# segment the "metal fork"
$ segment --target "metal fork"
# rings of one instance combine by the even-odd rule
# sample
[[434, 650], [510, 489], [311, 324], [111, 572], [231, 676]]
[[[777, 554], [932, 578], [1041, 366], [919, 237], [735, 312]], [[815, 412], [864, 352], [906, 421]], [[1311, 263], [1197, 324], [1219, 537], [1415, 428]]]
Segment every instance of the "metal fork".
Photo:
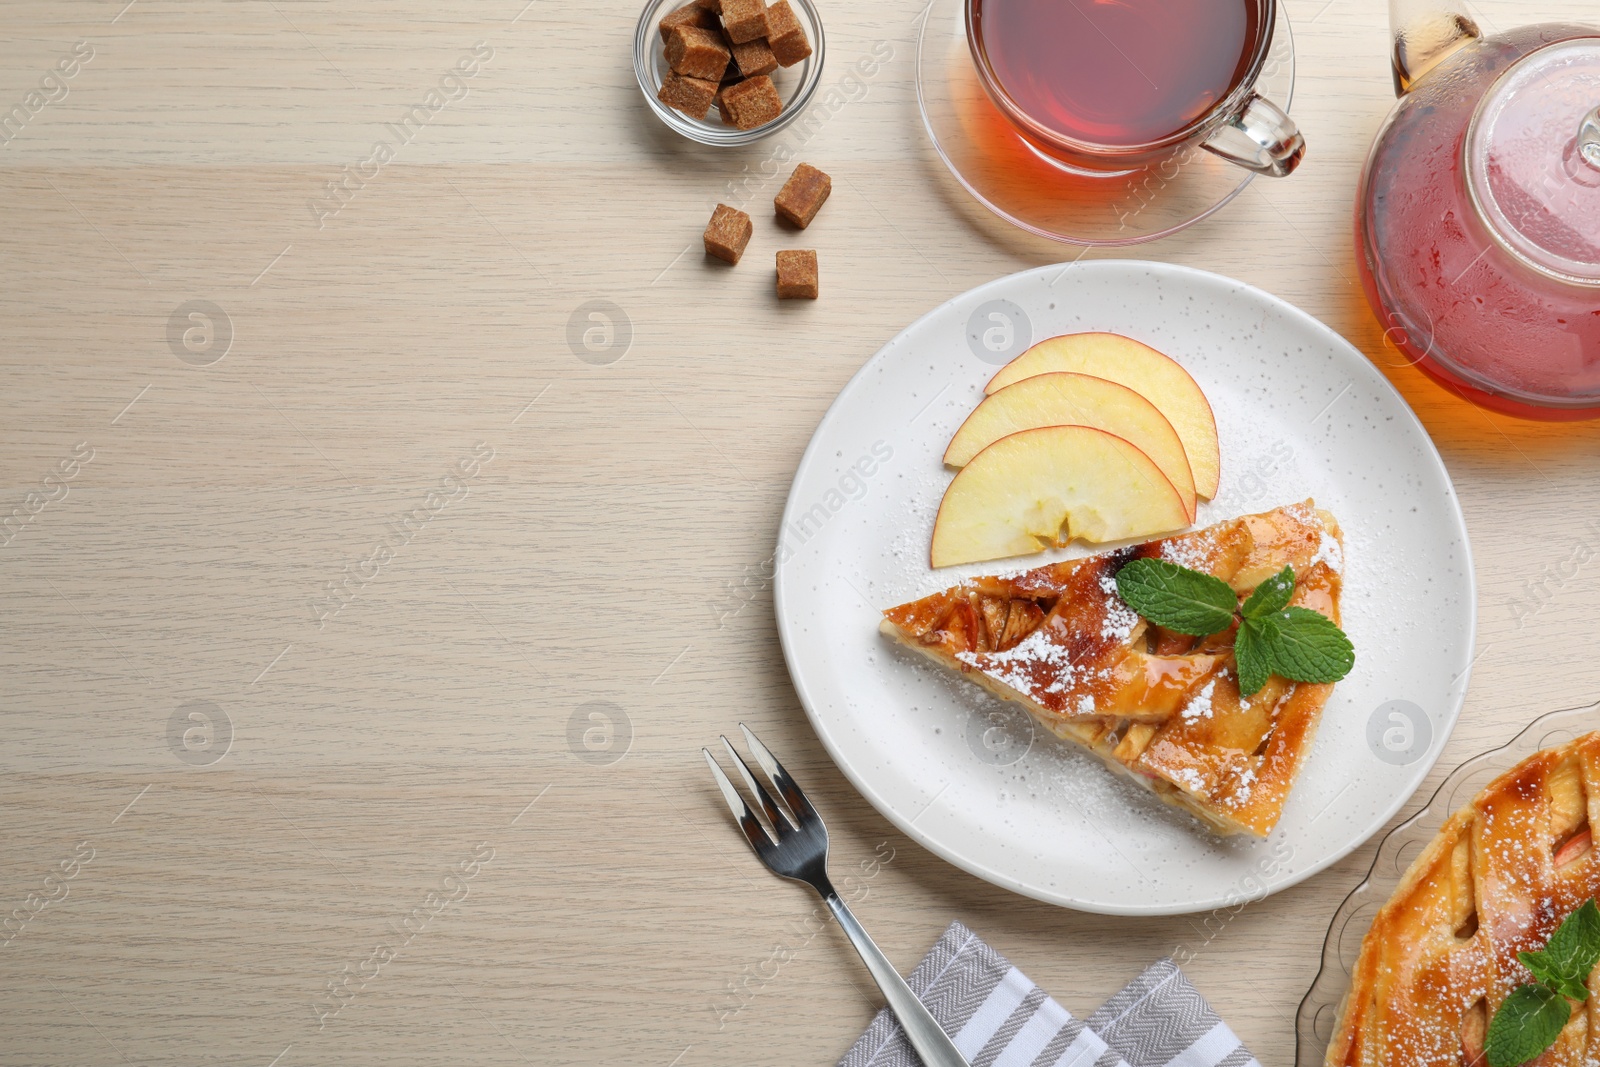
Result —
[[971, 1067], [950, 1039], [856, 919], [829, 881], [826, 869], [828, 843], [826, 827], [797, 784], [761, 741], [741, 722], [740, 727], [749, 748], [787, 808], [783, 812], [725, 736], [720, 737], [745, 785], [757, 798], [776, 836], [775, 842], [707, 749], [701, 749], [720, 789], [749, 844], [765, 865], [778, 875], [807, 884], [823, 898], [877, 982], [913, 1046], [926, 1067]]

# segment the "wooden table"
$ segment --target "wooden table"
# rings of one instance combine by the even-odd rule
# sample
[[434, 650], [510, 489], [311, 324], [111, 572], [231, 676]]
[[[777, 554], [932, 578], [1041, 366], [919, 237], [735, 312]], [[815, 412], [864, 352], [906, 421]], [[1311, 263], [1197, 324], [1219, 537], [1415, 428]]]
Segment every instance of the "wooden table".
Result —
[[[906, 322], [971, 285], [1073, 254], [986, 216], [938, 167], [920, 131], [913, 81], [918, 0], [824, 5], [834, 75], [876, 48], [892, 55], [804, 149], [837, 183], [824, 220], [806, 239], [822, 251], [824, 298], [803, 306], [772, 301], [769, 250], [731, 274], [705, 265], [696, 246], [710, 206], [733, 180], [769, 197], [760, 149], [710, 152], [669, 135], [642, 105], [629, 63], [635, 8], [519, 0], [459, 3], [287, 0], [12, 0], [0, 16], [0, 106], [28, 113], [0, 150], [0, 483], [19, 520], [0, 549], [2, 909], [32, 916], [0, 950], [0, 1061], [9, 1064], [832, 1064], [881, 1003], [837, 928], [805, 925], [815, 901], [760, 871], [730, 828], [695, 749], [743, 718], [780, 750], [828, 814], [838, 868], [887, 855], [859, 911], [891, 957], [909, 969], [952, 918], [966, 921], [1079, 1013], [1179, 943], [1197, 953], [1187, 972], [1267, 1065], [1292, 1062], [1294, 1009], [1316, 969], [1327, 918], [1370, 861], [1372, 845], [1308, 882], [1232, 914], [1137, 921], [1078, 914], [1011, 895], [934, 859], [866, 805], [825, 757], [788, 682], [758, 565], [769, 556], [792, 471], [820, 415], [848, 377]], [[1596, 548], [1600, 427], [1535, 425], [1475, 410], [1404, 366], [1386, 367], [1444, 452], [1470, 523], [1481, 589], [1478, 658], [1464, 714], [1431, 780], [1541, 712], [1595, 700], [1600, 672], [1591, 644]], [[1226, 211], [1178, 236], [1128, 253], [1216, 270], [1266, 288], [1329, 322], [1381, 364], [1398, 364], [1359, 294], [1348, 223], [1362, 156], [1390, 101], [1385, 15], [1377, 0], [1287, 0], [1300, 49], [1296, 112], [1312, 150], [1292, 180], [1256, 182]], [[1593, 15], [1590, 0], [1492, 1], [1476, 13], [1486, 26]], [[371, 162], [374, 142], [434, 90], [450, 96], [381, 167]], [[622, 309], [625, 338], [587, 315], [592, 300]], [[77, 47], [74, 76], [40, 84]]]

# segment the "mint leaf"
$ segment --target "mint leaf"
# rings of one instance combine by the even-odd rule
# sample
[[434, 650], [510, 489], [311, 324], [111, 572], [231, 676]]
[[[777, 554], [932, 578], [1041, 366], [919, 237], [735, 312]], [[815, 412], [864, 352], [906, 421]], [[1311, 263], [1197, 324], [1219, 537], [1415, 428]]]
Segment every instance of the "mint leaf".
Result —
[[[1161, 559], [1143, 558], [1128, 562], [1116, 575], [1117, 592], [1128, 605], [1156, 626], [1195, 636], [1206, 636], [1227, 628], [1237, 609], [1241, 617], [1234, 645], [1240, 692], [1248, 698], [1260, 690], [1273, 673], [1298, 682], [1334, 682], [1346, 676], [1354, 666], [1354, 650], [1347, 636], [1329, 619], [1310, 609], [1287, 606], [1295, 588], [1295, 574], [1289, 566], [1259, 584], [1240, 608], [1231, 587], [1214, 576]], [[1592, 940], [1596, 957], [1600, 959], [1600, 914], [1597, 910]]]
[[[1560, 978], [1576, 983], [1581, 989], [1600, 958], [1600, 910], [1591, 898], [1570, 914], [1550, 937], [1543, 951], [1537, 954], [1540, 963]], [[1587, 989], [1582, 995], [1567, 993], [1579, 1001], [1586, 999]]]
[[1255, 619], [1280, 612], [1288, 605], [1294, 589], [1295, 577], [1292, 567], [1286, 566], [1281, 572], [1260, 583], [1239, 609], [1244, 619]]
[[1554, 986], [1557, 992], [1568, 998], [1581, 1002], [1585, 1001], [1588, 996], [1588, 989], [1581, 981], [1570, 979], [1564, 979]]
[[1537, 981], [1553, 987], [1559, 984], [1563, 979], [1562, 973], [1548, 961], [1543, 951], [1524, 951], [1517, 954], [1518, 959], [1529, 971]]
[[1194, 636], [1205, 636], [1227, 628], [1237, 606], [1237, 599], [1231, 588], [1219, 578], [1160, 559], [1142, 558], [1132, 561], [1121, 568], [1116, 577], [1118, 593], [1127, 604], [1152, 623], [1174, 631]]
[[1335, 682], [1346, 676], [1354, 666], [1353, 647], [1347, 636], [1328, 618], [1313, 610], [1300, 607], [1291, 607], [1280, 612], [1249, 621], [1259, 628], [1260, 644], [1272, 672], [1294, 681], [1314, 683]]
[[1548, 940], [1544, 950], [1518, 952], [1518, 959], [1540, 983], [1518, 986], [1499, 1007], [1489, 1027], [1485, 1045], [1489, 1067], [1517, 1067], [1537, 1057], [1555, 1041], [1572, 1014], [1569, 999], [1582, 1002], [1588, 999], [1587, 978], [1600, 958], [1600, 911], [1592, 897], [1569, 914]]
[[1537, 980], [1559, 993], [1580, 1002], [1585, 1001], [1589, 994], [1584, 982], [1587, 972], [1579, 978], [1563, 971], [1545, 951], [1518, 952], [1518, 958]]
[[1490, 1023], [1485, 1042], [1485, 1050], [1490, 1067], [1517, 1067], [1535, 1058], [1554, 1042], [1570, 1018], [1571, 1008], [1565, 997], [1543, 985], [1523, 985], [1518, 987], [1503, 1001]]
[[1272, 673], [1266, 652], [1262, 649], [1260, 631], [1263, 625], [1260, 620], [1246, 618], [1242, 622], [1236, 635], [1234, 648], [1240, 692], [1247, 697], [1252, 696], [1262, 688]]

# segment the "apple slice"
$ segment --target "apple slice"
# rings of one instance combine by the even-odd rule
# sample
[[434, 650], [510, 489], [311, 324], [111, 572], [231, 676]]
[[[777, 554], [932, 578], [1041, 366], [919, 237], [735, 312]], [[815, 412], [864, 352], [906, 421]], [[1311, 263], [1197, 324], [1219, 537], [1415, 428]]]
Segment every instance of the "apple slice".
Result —
[[1035, 553], [1048, 546], [1061, 546], [1076, 538], [1093, 543], [1156, 535], [1184, 527], [1190, 519], [1178, 492], [1150, 457], [1124, 439], [1093, 427], [1055, 425], [1024, 430], [999, 439], [977, 454], [958, 472], [944, 494], [934, 526], [930, 560], [933, 568]]
[[988, 384], [984, 392], [992, 394], [1020, 380], [1047, 372], [1078, 372], [1108, 379], [1133, 389], [1154, 404], [1169, 421], [1184, 444], [1198, 497], [1210, 500], [1217, 492], [1220, 468], [1220, 454], [1215, 419], [1204, 393], [1184, 368], [1169, 357], [1142, 343], [1117, 334], [1098, 332], [1059, 336], [1038, 342], [1000, 370]]
[[1081, 425], [1101, 429], [1125, 439], [1149, 456], [1177, 490], [1192, 522], [1196, 515], [1196, 493], [1190, 465], [1182, 442], [1166, 417], [1145, 397], [1126, 386], [1097, 377], [1078, 373], [1052, 372], [1025, 378], [988, 396], [968, 417], [953, 437], [943, 458], [947, 465], [960, 468], [991, 443], [1012, 433], [1047, 425]]

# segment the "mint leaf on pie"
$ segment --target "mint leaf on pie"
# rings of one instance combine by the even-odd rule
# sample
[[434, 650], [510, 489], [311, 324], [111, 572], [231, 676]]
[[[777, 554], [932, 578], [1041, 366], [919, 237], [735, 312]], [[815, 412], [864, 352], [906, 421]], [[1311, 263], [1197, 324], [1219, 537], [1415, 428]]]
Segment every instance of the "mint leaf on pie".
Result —
[[1516, 1067], [1536, 1057], [1553, 1043], [1570, 1018], [1571, 1008], [1566, 998], [1545, 985], [1523, 985], [1516, 988], [1500, 1005], [1489, 1025], [1484, 1045], [1489, 1067]]
[[1576, 978], [1564, 973], [1553, 964], [1545, 952], [1518, 952], [1518, 959], [1533, 975], [1537, 981], [1568, 997], [1581, 1002], [1587, 999], [1588, 991], [1581, 978]]
[[1566, 917], [1541, 950], [1518, 952], [1518, 958], [1538, 982], [1519, 986], [1503, 1001], [1490, 1023], [1484, 1046], [1490, 1067], [1517, 1067], [1537, 1057], [1555, 1041], [1572, 1014], [1569, 999], [1582, 1002], [1588, 998], [1587, 978], [1600, 959], [1600, 911], [1592, 897]]
[[[1229, 627], [1237, 610], [1241, 616], [1234, 647], [1240, 691], [1247, 698], [1260, 690], [1273, 673], [1292, 681], [1318, 683], [1339, 681], [1354, 667], [1353, 644], [1332, 620], [1309, 608], [1288, 606], [1295, 587], [1295, 574], [1289, 566], [1259, 584], [1240, 608], [1230, 585], [1214, 576], [1161, 559], [1143, 558], [1128, 562], [1116, 575], [1117, 592], [1128, 605], [1156, 626], [1194, 636], [1207, 636]], [[1584, 945], [1593, 944], [1596, 956], [1600, 958], [1600, 910], [1596, 910], [1592, 932], [1585, 935]]]
[[1244, 626], [1256, 629], [1272, 672], [1294, 681], [1313, 683], [1335, 682], [1346, 676], [1354, 666], [1354, 649], [1347, 636], [1327, 617], [1313, 610], [1301, 607], [1290, 607], [1281, 612], [1245, 621]]
[[1185, 568], [1169, 561], [1150, 558], [1132, 560], [1117, 573], [1116, 580], [1118, 593], [1127, 604], [1152, 623], [1170, 630], [1194, 636], [1206, 636], [1226, 628], [1230, 624], [1237, 606], [1237, 597], [1227, 583], [1211, 575]]
[[1294, 589], [1295, 577], [1292, 567], [1286, 566], [1281, 572], [1260, 583], [1242, 605], [1240, 612], [1244, 619], [1259, 618], [1282, 611], [1288, 605]]
[[[1600, 958], [1600, 911], [1592, 898], [1570, 914], [1550, 937], [1543, 951], [1534, 955], [1558, 977], [1575, 983], [1581, 989]], [[1588, 992], [1584, 989], [1583, 995], [1568, 993], [1579, 1001], [1585, 1000]]]
[[1256, 620], [1246, 619], [1241, 625], [1236, 635], [1234, 647], [1240, 693], [1246, 697], [1252, 696], [1263, 687], [1272, 672], [1266, 653], [1261, 646], [1260, 626]]

